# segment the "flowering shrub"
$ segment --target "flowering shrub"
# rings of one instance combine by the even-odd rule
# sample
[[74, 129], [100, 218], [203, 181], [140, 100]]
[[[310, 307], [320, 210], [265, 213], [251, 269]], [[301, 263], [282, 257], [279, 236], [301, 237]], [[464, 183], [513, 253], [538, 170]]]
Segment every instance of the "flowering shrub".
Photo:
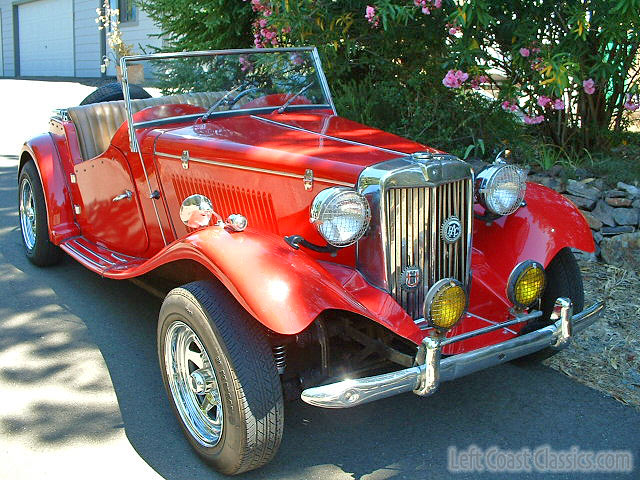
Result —
[[[410, 67], [418, 61], [432, 69], [434, 55], [440, 55], [441, 82], [445, 87], [458, 91], [483, 88], [494, 92], [504, 110], [514, 113], [527, 125], [538, 125], [539, 131], [560, 146], [593, 147], [603, 140], [603, 132], [624, 127], [625, 112], [640, 109], [639, 87], [640, 3], [636, 0], [583, 0], [561, 3], [554, 0], [447, 0], [381, 0], [332, 2], [328, 0], [302, 0], [298, 2], [250, 0], [257, 12], [265, 12], [257, 30], [262, 45], [273, 39], [267, 35], [280, 36], [278, 42], [286, 44], [315, 44], [332, 48], [349, 58], [358, 49], [358, 59], [365, 58], [374, 65], [382, 58], [399, 66]], [[351, 57], [351, 65], [358, 68]]]
[[[133, 45], [125, 43], [122, 37], [122, 33], [119, 27], [120, 23], [119, 18], [119, 10], [111, 8], [110, 0], [104, 0], [102, 8], [97, 8], [96, 11], [97, 16], [95, 20], [98, 25], [99, 30], [105, 30], [107, 44], [112, 51], [115, 58], [116, 64], [121, 57], [134, 54], [134, 49]], [[109, 56], [105, 54], [101, 68], [104, 73], [110, 61]]]

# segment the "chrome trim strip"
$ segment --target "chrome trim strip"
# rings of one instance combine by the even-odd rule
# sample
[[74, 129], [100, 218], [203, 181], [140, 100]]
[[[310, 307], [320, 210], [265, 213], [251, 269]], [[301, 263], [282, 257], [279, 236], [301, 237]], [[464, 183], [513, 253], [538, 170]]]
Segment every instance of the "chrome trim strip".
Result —
[[91, 250], [77, 241], [78, 240], [74, 240], [74, 245], [81, 248], [85, 251], [88, 252], [96, 257], [101, 260], [110, 265], [115, 265], [116, 263], [111, 261], [107, 259], [101, 255]]
[[[190, 157], [189, 160], [191, 162], [207, 164], [223, 167], [233, 168], [241, 170], [258, 172], [282, 176], [304, 180], [306, 175], [300, 174], [296, 174], [288, 172], [265, 169], [255, 167], [251, 167], [235, 164]], [[318, 182], [349, 187], [353, 188], [355, 184], [319, 177], [314, 177], [314, 182]], [[181, 156], [155, 151], [155, 156], [181, 160]]]
[[157, 206], [154, 198], [153, 191], [144, 161], [135, 132], [135, 128], [133, 120], [133, 115], [128, 82], [128, 76], [126, 64], [127, 57], [121, 57], [120, 62], [122, 77], [122, 85], [127, 117], [131, 152], [137, 152], [145, 177], [149, 192], [149, 198], [152, 204], [158, 224], [162, 239], [165, 246], [167, 245], [167, 242]]
[[169, 52], [141, 55], [134, 55], [122, 57], [122, 60], [127, 61], [141, 61], [165, 58], [179, 58], [203, 56], [218, 55], [241, 54], [260, 53], [283, 52], [291, 52], [312, 51], [316, 48], [312, 46], [306, 47], [272, 48], [256, 48], [234, 49], [211, 50], [207, 50], [184, 52]]
[[110, 267], [108, 267], [100, 264], [89, 258], [77, 250], [72, 246], [67, 243], [65, 243], [60, 245], [61, 248], [66, 249], [70, 251], [85, 260], [89, 263], [95, 266], [99, 269], [105, 270], [106, 269]]
[[294, 126], [288, 124], [265, 118], [253, 115], [250, 117], [267, 123], [268, 123], [297, 131], [308, 133], [332, 140], [353, 145], [368, 147], [396, 155], [405, 156], [410, 156], [411, 154], [373, 145], [350, 140], [337, 137]]
[[326, 97], [329, 101], [334, 115], [337, 115], [337, 113], [334, 102], [332, 98], [327, 80], [323, 70], [320, 58], [318, 53], [317, 48], [313, 47], [311, 55], [314, 61], [317, 73], [321, 83], [321, 87]]
[[[566, 307], [564, 317], [552, 324], [524, 335], [493, 345], [462, 354], [454, 355], [443, 359], [439, 359], [440, 344], [433, 337], [426, 337], [424, 342], [425, 360], [431, 359], [435, 361], [380, 375], [356, 379], [345, 380], [331, 384], [305, 389], [300, 398], [311, 405], [327, 408], [347, 408], [406, 392], [413, 391], [419, 394], [431, 394], [436, 390], [439, 382], [450, 381], [487, 368], [533, 353], [547, 347], [560, 348], [565, 347], [566, 341], [556, 346], [558, 339], [569, 339], [592, 324], [599, 316], [604, 307], [604, 302], [598, 302], [572, 317], [567, 315]], [[564, 332], [571, 332], [568, 338]]]
[[[467, 315], [476, 318], [492, 325], [496, 325], [500, 323], [499, 322], [495, 322], [491, 320], [482, 317], [471, 312], [467, 312]], [[517, 334], [517, 332], [508, 328], [505, 327], [505, 330], [509, 331], [510, 333]]]

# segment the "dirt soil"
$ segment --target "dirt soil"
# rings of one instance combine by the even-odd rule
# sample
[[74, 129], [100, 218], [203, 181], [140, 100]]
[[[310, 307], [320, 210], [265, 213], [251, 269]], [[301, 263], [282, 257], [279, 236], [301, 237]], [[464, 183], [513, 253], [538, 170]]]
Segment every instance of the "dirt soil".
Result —
[[607, 302], [605, 312], [593, 325], [576, 337], [569, 347], [544, 362], [549, 366], [564, 373], [577, 381], [608, 394], [623, 403], [640, 409], [640, 276], [636, 273], [601, 263], [581, 261], [580, 265], [583, 275], [585, 291], [585, 304], [589, 305], [598, 299], [603, 299]]

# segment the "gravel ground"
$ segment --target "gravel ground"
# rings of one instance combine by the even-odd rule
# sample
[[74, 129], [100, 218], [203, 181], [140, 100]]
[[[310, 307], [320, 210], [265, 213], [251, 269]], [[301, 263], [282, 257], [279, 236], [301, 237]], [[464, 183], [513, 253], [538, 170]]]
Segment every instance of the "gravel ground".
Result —
[[640, 331], [638, 323], [640, 316], [640, 276], [636, 273], [601, 263], [581, 261], [580, 264], [583, 275], [585, 290], [585, 299], [587, 304], [598, 299], [604, 299], [607, 303], [605, 312], [599, 320], [582, 334], [577, 337], [568, 348], [544, 362], [549, 366], [580, 382], [605, 393], [623, 403], [640, 409]]

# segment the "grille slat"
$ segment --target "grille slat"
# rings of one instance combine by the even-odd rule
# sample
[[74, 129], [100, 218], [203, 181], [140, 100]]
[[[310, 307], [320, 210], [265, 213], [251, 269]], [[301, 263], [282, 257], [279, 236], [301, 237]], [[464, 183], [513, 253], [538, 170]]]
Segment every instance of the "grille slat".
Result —
[[[388, 273], [390, 292], [413, 319], [422, 317], [422, 306], [426, 292], [436, 281], [446, 277], [453, 277], [466, 285], [469, 274], [469, 238], [471, 223], [473, 202], [469, 196], [472, 192], [471, 179], [465, 179], [439, 185], [435, 187], [393, 188], [386, 191], [386, 210], [387, 227], [384, 233], [388, 239], [389, 251]], [[445, 220], [454, 215], [459, 218], [462, 228], [461, 238], [451, 245], [441, 239], [441, 226]], [[411, 266], [420, 268], [421, 274], [420, 284], [414, 289], [407, 288], [403, 283], [403, 270]]]

